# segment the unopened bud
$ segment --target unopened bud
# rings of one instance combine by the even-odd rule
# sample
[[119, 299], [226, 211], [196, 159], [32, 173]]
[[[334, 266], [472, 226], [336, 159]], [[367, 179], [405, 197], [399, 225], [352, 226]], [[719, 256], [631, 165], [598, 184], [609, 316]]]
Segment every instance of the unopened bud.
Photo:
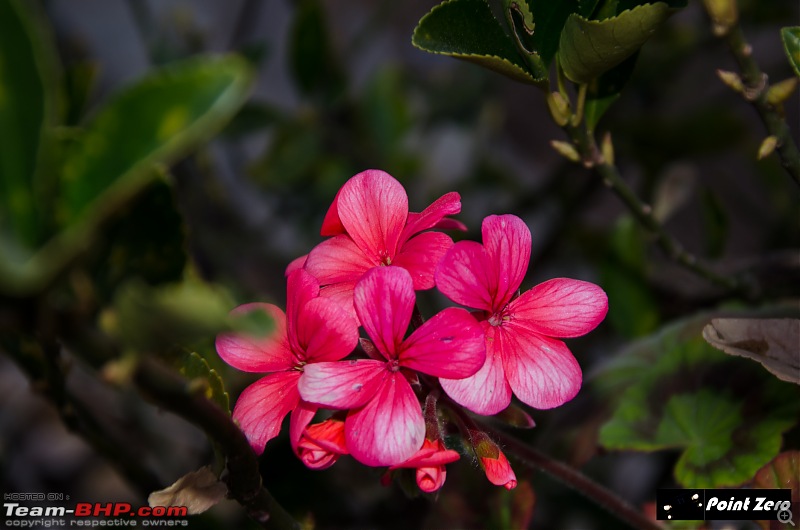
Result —
[[765, 158], [771, 154], [775, 149], [777, 145], [778, 140], [776, 136], [769, 136], [764, 139], [759, 148], [757, 157], [759, 161]]
[[610, 132], [606, 132], [602, 139], [601, 144], [601, 152], [605, 164], [611, 165], [615, 165], [615, 159], [614, 148]]
[[556, 140], [552, 140], [551, 145], [557, 152], [569, 160], [577, 163], [581, 161], [581, 157], [575, 148], [571, 143]]
[[738, 10], [736, 0], [703, 0], [703, 3], [712, 21], [712, 30], [715, 36], [720, 37], [726, 35], [730, 30], [738, 21]]
[[571, 111], [569, 102], [558, 92], [552, 92], [546, 97], [549, 110], [554, 121], [560, 126], [565, 126], [568, 122], [571, 116]]
[[769, 104], [777, 107], [784, 103], [791, 95], [798, 86], [798, 77], [792, 77], [773, 85], [767, 90], [766, 99]]
[[744, 90], [744, 86], [741, 79], [739, 75], [734, 72], [718, 69], [717, 74], [723, 83], [738, 93], [742, 93]]

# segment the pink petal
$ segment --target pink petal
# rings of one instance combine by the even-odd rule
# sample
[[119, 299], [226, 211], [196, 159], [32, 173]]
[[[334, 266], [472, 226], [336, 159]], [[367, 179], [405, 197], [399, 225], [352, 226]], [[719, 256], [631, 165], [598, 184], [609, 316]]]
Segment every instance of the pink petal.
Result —
[[333, 201], [324, 218], [320, 233], [323, 236], [333, 236], [345, 233], [345, 229], [338, 214], [338, 200], [343, 188], [340, 188], [337, 193]]
[[293, 351], [298, 354], [304, 351], [297, 340], [297, 325], [300, 319], [300, 315], [308, 302], [319, 296], [320, 289], [318, 280], [304, 269], [298, 269], [290, 274], [287, 279], [287, 306], [286, 310], [287, 326], [287, 335]]
[[232, 416], [246, 436], [251, 446], [256, 453], [261, 454], [267, 442], [279, 434], [283, 419], [290, 411], [296, 407], [300, 399], [297, 389], [297, 383], [301, 372], [293, 371], [273, 373], [262, 378], [246, 388], [240, 395], [234, 408]]
[[514, 472], [509, 462], [503, 453], [500, 451], [497, 459], [486, 457], [480, 459], [488, 480], [493, 484], [504, 487], [509, 490], [517, 487], [517, 480]]
[[485, 218], [482, 225], [482, 231], [483, 243], [491, 262], [494, 266], [497, 284], [496, 292], [493, 299], [495, 311], [504, 307], [518, 290], [526, 274], [530, 259], [531, 247], [531, 232], [521, 219], [513, 215], [493, 215]]
[[447, 308], [434, 316], [413, 332], [403, 344], [399, 358], [402, 366], [434, 376], [455, 379], [463, 378], [473, 375], [484, 365], [485, 357], [484, 333], [482, 327], [467, 310], [459, 308]]
[[368, 271], [356, 285], [354, 293], [354, 305], [361, 324], [379, 351], [389, 359], [395, 359], [400, 345], [409, 325], [415, 301], [412, 279], [408, 271], [399, 267], [392, 266], [388, 267], [377, 267]]
[[409, 271], [413, 280], [414, 290], [426, 290], [434, 287], [434, 273], [437, 266], [447, 251], [453, 244], [452, 239], [447, 235], [437, 232], [426, 232], [412, 238], [402, 245], [400, 250], [393, 260], [391, 264], [404, 268]]
[[341, 455], [348, 454], [344, 432], [344, 422], [337, 420], [330, 419], [323, 422], [312, 425], [307, 428], [298, 446], [296, 454], [307, 467], [319, 470], [328, 468], [336, 462]]
[[523, 402], [532, 407], [539, 409], [549, 409], [559, 406], [573, 398], [580, 389], [582, 381], [582, 373], [577, 361], [563, 342], [533, 333], [520, 326], [516, 326], [513, 321], [504, 324], [501, 332], [497, 334], [499, 345], [502, 351], [503, 364], [508, 381], [515, 395]]
[[415, 234], [435, 227], [445, 216], [459, 213], [461, 209], [460, 195], [456, 192], [450, 192], [441, 197], [420, 213], [409, 213], [407, 221], [400, 238], [401, 243], [406, 241]]
[[444, 465], [439, 466], [425, 467], [419, 467], [416, 471], [416, 481], [420, 490], [426, 493], [432, 493], [440, 489], [443, 485], [446, 479], [446, 469]]
[[349, 413], [345, 423], [347, 445], [352, 456], [365, 465], [374, 466], [390, 466], [406, 461], [421, 447], [425, 436], [425, 425], [420, 405], [410, 385], [401, 372], [394, 372], [383, 381], [373, 399], [362, 408]]
[[485, 415], [494, 415], [508, 407], [511, 401], [511, 389], [506, 379], [500, 350], [496, 346], [497, 329], [484, 321], [481, 325], [485, 331], [486, 361], [483, 366], [476, 374], [464, 379], [449, 379], [441, 378], [440, 383], [447, 394], [456, 402], [478, 414]]
[[360, 359], [346, 361], [313, 363], [305, 366], [303, 374], [298, 383], [299, 392], [303, 399], [311, 403], [339, 409], [348, 409], [360, 407], [372, 399], [389, 373], [384, 362], [372, 360]]
[[338, 214], [347, 232], [356, 244], [360, 248], [368, 255], [381, 261], [393, 257], [396, 253], [401, 232], [405, 226], [408, 214], [408, 201], [406, 193], [401, 184], [387, 173], [379, 170], [368, 170], [354, 176], [345, 183], [338, 198]]
[[227, 364], [241, 371], [262, 373], [286, 370], [291, 369], [293, 365], [293, 355], [287, 337], [286, 318], [283, 312], [275, 305], [264, 303], [253, 303], [240, 306], [233, 310], [231, 314], [245, 314], [252, 311], [261, 310], [267, 313], [273, 320], [275, 328], [265, 337], [252, 337], [241, 334], [227, 333], [218, 335], [216, 339], [216, 349], [219, 355]]
[[448, 230], [458, 230], [466, 232], [468, 230], [466, 225], [460, 221], [454, 219], [448, 218], [444, 218], [436, 224], [433, 228], [437, 229]]
[[472, 308], [490, 311], [493, 309], [493, 300], [497, 282], [494, 269], [483, 246], [475, 242], [469, 241], [462, 241], [455, 244], [448, 250], [439, 263], [435, 272], [435, 279], [436, 287], [446, 296], [456, 303]]
[[300, 314], [296, 329], [298, 342], [304, 355], [302, 360], [310, 363], [324, 361], [337, 361], [345, 357], [353, 351], [359, 339], [359, 324], [349, 313], [333, 300], [325, 298], [316, 298], [306, 304]]
[[307, 259], [307, 254], [299, 257], [291, 261], [284, 272], [287, 277], [295, 270], [303, 268]]
[[566, 338], [581, 336], [593, 330], [604, 318], [608, 309], [608, 300], [604, 291], [595, 284], [573, 279], [557, 278], [539, 284], [509, 304], [509, 312], [514, 315], [516, 323], [534, 332], [553, 337]]
[[340, 235], [324, 241], [312, 249], [306, 261], [305, 268], [309, 273], [319, 280], [321, 285], [325, 285], [343, 282], [356, 283], [367, 270], [379, 264], [378, 260], [365, 254], [348, 235]]
[[290, 429], [289, 433], [291, 446], [297, 455], [298, 453], [298, 445], [306, 428], [312, 420], [318, 409], [316, 405], [307, 402], [300, 399], [298, 404], [292, 411], [290, 419]]
[[391, 469], [406, 468], [430, 467], [443, 465], [457, 461], [460, 457], [459, 453], [453, 450], [448, 450], [440, 440], [430, 440], [426, 438], [423, 443], [423, 445], [412, 457], [400, 464], [391, 467]]
[[353, 302], [355, 282], [343, 282], [327, 285], [321, 288], [320, 297], [332, 300], [346, 311], [352, 318], [357, 319], [357, 316]]

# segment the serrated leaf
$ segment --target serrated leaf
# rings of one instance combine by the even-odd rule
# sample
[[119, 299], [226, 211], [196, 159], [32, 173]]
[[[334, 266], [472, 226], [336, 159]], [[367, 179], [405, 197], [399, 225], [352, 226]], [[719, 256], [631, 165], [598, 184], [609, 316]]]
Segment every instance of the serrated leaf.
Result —
[[670, 7], [662, 1], [657, 3], [641, 5], [604, 20], [589, 20], [576, 14], [569, 15], [560, 36], [559, 47], [559, 60], [566, 76], [575, 83], [588, 83], [605, 72], [613, 68], [638, 51], [654, 32], [669, 17]]
[[781, 36], [786, 54], [789, 61], [797, 76], [800, 77], [800, 26], [796, 26], [794, 27], [785, 27], [781, 29]]
[[755, 373], [744, 361], [726, 356], [712, 348], [700, 338], [700, 330], [709, 317], [701, 316], [676, 323], [650, 338], [635, 343], [596, 378], [606, 396], [615, 402], [613, 415], [600, 431], [600, 443], [608, 449], [650, 451], [678, 448], [681, 452], [674, 471], [676, 479], [683, 487], [708, 488], [739, 485], [750, 479], [758, 469], [778, 454], [782, 441], [781, 434], [795, 424], [800, 413], [800, 391], [796, 386], [779, 381], [765, 373]]
[[[48, 211], [49, 205], [39, 204], [38, 197], [42, 187], [42, 159], [47, 156], [48, 136], [57, 119], [57, 61], [55, 48], [43, 22], [34, 10], [35, 6], [28, 2], [16, 0], [0, 0], [0, 139], [0, 240], [4, 235], [23, 248], [33, 249], [42, 241], [44, 234], [42, 214]], [[4, 259], [10, 257], [8, 252], [1, 251]]]
[[598, 0], [571, 0], [549, 1], [519, 0], [526, 6], [533, 24], [534, 29], [528, 41], [532, 50], [540, 56], [545, 68], [549, 66], [558, 48], [560, 35], [568, 17], [574, 13], [584, 17], [590, 16]]
[[198, 380], [205, 383], [204, 395], [210, 400], [216, 403], [223, 410], [229, 413], [230, 409], [229, 395], [225, 390], [223, 381], [218, 372], [210, 367], [207, 361], [196, 352], [192, 352], [185, 357], [180, 372], [192, 381]]
[[542, 80], [535, 78], [528, 69], [523, 58], [516, 49], [513, 39], [503, 31], [502, 27], [493, 14], [488, 4], [483, 0], [448, 0], [434, 8], [420, 20], [412, 35], [412, 44], [422, 50], [466, 60], [496, 71], [518, 81], [541, 85]]
[[243, 104], [249, 91], [252, 75], [246, 61], [233, 56], [218, 57], [197, 57], [156, 70], [140, 81], [117, 94], [86, 126], [86, 132], [78, 143], [67, 155], [62, 174], [62, 200], [57, 209], [57, 220], [61, 226], [69, 226], [86, 217], [103, 217], [127, 198], [138, 192], [154, 178], [153, 164], [168, 164], [174, 162], [207, 140], [223, 126]]

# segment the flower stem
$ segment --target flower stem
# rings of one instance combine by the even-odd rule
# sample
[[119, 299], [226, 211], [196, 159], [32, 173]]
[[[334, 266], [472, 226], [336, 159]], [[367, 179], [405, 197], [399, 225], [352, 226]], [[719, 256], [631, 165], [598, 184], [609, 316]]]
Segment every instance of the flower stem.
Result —
[[633, 528], [644, 530], [661, 530], [660, 526], [614, 493], [591, 479], [579, 471], [563, 463], [553, 459], [505, 432], [494, 430], [480, 422], [476, 422], [477, 426], [501, 444], [505, 452], [513, 455], [526, 466], [539, 469], [574, 490], [580, 493], [600, 506]]

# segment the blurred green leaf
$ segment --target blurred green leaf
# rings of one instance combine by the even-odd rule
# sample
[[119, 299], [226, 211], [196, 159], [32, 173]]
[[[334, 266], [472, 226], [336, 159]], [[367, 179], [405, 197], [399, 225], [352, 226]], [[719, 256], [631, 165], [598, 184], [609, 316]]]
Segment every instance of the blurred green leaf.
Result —
[[241, 108], [222, 132], [222, 135], [232, 139], [237, 139], [248, 135], [252, 133], [259, 132], [282, 122], [285, 118], [282, 112], [277, 108], [265, 103], [248, 102]]
[[150, 186], [139, 199], [124, 208], [105, 231], [107, 245], [102, 246], [102, 253], [96, 261], [95, 271], [92, 275], [101, 300], [109, 301], [113, 295], [114, 290], [126, 280], [137, 278], [149, 285], [174, 282], [180, 279], [187, 262], [187, 254], [185, 246], [185, 229], [182, 217], [176, 206], [172, 189], [163, 178]]
[[473, 62], [522, 82], [541, 85], [542, 79], [536, 79], [528, 69], [523, 58], [517, 50], [511, 37], [507, 35], [484, 0], [448, 0], [434, 8], [422, 18], [414, 31], [412, 38], [413, 45], [425, 51], [446, 55]]
[[560, 36], [559, 51], [559, 60], [566, 76], [575, 83], [588, 83], [605, 72], [613, 68], [638, 51], [641, 47], [670, 14], [669, 6], [664, 1], [651, 4], [645, 4], [623, 12], [613, 17], [602, 20], [589, 20], [576, 14], [569, 15]]
[[64, 165], [62, 183], [62, 201], [57, 210], [57, 218], [62, 226], [68, 226], [87, 216], [105, 217], [154, 179], [153, 164], [174, 162], [217, 132], [243, 104], [248, 94], [252, 75], [246, 61], [233, 56], [219, 57], [197, 57], [156, 70], [141, 81], [117, 94], [86, 127], [86, 132], [77, 146], [68, 153]]
[[79, 123], [84, 115], [93, 88], [100, 69], [97, 63], [89, 61], [81, 61], [66, 69], [64, 73], [67, 104], [67, 108], [65, 121], [67, 125], [73, 126]]
[[[42, 159], [47, 156], [48, 134], [57, 121], [57, 66], [56, 51], [45, 25], [34, 10], [36, 4], [15, 0], [0, 0], [0, 139], [0, 240], [9, 237], [22, 247], [33, 249], [40, 244], [45, 234], [42, 215], [49, 211], [50, 205], [40, 203], [43, 172]], [[9, 258], [9, 253], [3, 250], [4, 258]]]
[[182, 374], [192, 381], [200, 381], [204, 389], [204, 395], [210, 400], [216, 403], [223, 410], [230, 413], [230, 402], [228, 393], [225, 390], [223, 381], [218, 372], [210, 367], [207, 361], [196, 352], [191, 352], [185, 356], [180, 370]]
[[781, 36], [784, 48], [790, 63], [796, 74], [800, 77], [800, 26], [796, 26], [794, 27], [785, 27], [781, 29]]
[[650, 451], [673, 448], [682, 449], [674, 471], [677, 481], [685, 487], [715, 487], [739, 485], [752, 478], [756, 471], [778, 454], [782, 442], [781, 434], [795, 424], [800, 413], [800, 393], [796, 386], [781, 382], [765, 373], [755, 373], [747, 362], [726, 356], [712, 348], [701, 339], [700, 332], [710, 316], [702, 315], [674, 324], [646, 339], [636, 342], [594, 378], [604, 395], [615, 402], [613, 415], [600, 431], [600, 443], [608, 449]]
[[170, 351], [179, 346], [186, 346], [230, 328], [229, 311], [234, 305], [229, 295], [218, 287], [195, 279], [187, 279], [182, 282], [156, 287], [148, 286], [140, 280], [131, 280], [118, 289], [114, 301], [115, 331], [124, 344], [140, 352], [159, 353]]
[[336, 57], [333, 52], [334, 48], [329, 36], [324, 17], [325, 13], [319, 0], [301, 0], [297, 5], [291, 33], [289, 54], [293, 77], [299, 88], [304, 94], [309, 95], [316, 93], [336, 97], [341, 93], [344, 87], [344, 77]]
[[704, 189], [701, 194], [702, 214], [706, 245], [706, 253], [709, 258], [718, 258], [722, 256], [726, 247], [729, 225], [728, 216], [718, 196], [710, 190]]
[[660, 316], [658, 306], [645, 279], [646, 253], [647, 246], [641, 228], [631, 216], [622, 216], [616, 223], [610, 239], [610, 259], [604, 261], [601, 270], [602, 283], [607, 291], [614, 294], [614, 300], [609, 306], [608, 321], [622, 336], [630, 338], [642, 336], [653, 331], [660, 321]]
[[404, 86], [404, 81], [401, 74], [396, 68], [386, 67], [378, 71], [367, 84], [363, 98], [359, 99], [361, 106], [360, 116], [366, 130], [365, 137], [369, 138], [377, 153], [381, 158], [390, 159], [395, 152], [401, 149], [403, 137], [407, 134], [413, 124], [411, 113], [406, 95], [403, 90]]

